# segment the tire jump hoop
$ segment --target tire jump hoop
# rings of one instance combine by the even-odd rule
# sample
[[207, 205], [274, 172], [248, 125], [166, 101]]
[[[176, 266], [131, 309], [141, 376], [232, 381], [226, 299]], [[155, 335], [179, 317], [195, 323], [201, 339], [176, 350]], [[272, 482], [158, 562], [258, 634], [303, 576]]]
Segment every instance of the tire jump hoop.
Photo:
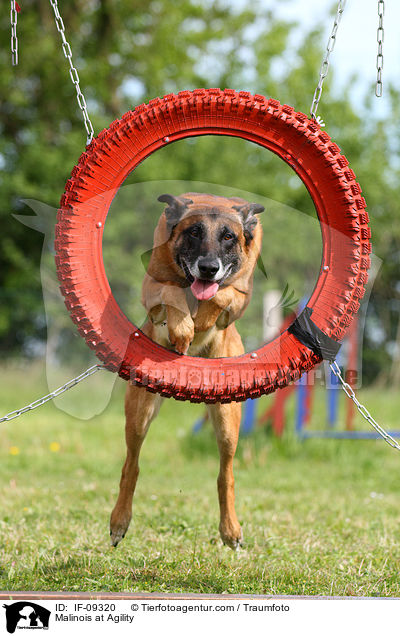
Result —
[[[358, 309], [368, 277], [371, 250], [369, 221], [360, 187], [339, 148], [315, 121], [276, 100], [233, 90], [199, 89], [158, 98], [129, 111], [91, 142], [73, 170], [62, 197], [57, 217], [55, 248], [57, 272], [66, 306], [79, 332], [107, 369], [116, 372], [123, 378], [165, 397], [207, 403], [239, 401], [258, 397], [284, 387], [325, 358], [333, 360], [345, 333]], [[232, 358], [209, 359], [179, 355], [156, 344], [127, 319], [114, 299], [105, 273], [102, 255], [102, 237], [107, 214], [116, 192], [128, 175], [150, 154], [174, 141], [201, 135], [219, 135], [237, 137], [253, 142], [273, 152], [290, 165], [308, 189], [316, 208], [321, 227], [323, 246], [320, 274], [306, 308], [291, 327], [256, 351]]]

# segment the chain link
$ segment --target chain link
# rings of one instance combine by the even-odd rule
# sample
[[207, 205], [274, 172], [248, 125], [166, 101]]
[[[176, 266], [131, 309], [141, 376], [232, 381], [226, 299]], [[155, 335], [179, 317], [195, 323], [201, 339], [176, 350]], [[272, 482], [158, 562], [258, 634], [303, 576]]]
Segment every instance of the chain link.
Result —
[[72, 57], [72, 53], [70, 45], [66, 39], [65, 32], [65, 27], [61, 16], [59, 12], [57, 0], [50, 0], [50, 3], [53, 9], [55, 17], [56, 27], [60, 34], [62, 42], [62, 50], [69, 64], [69, 72], [71, 80], [75, 87], [77, 96], [78, 105], [82, 113], [85, 127], [87, 134], [87, 140], [86, 145], [89, 145], [94, 136], [94, 129], [88, 114], [86, 102], [80, 87], [80, 82], [78, 72], [73, 64]]
[[365, 406], [361, 404], [357, 398], [353, 389], [343, 378], [339, 367], [336, 361], [330, 363], [330, 367], [333, 373], [339, 380], [345, 393], [354, 403], [362, 416], [390, 446], [400, 451], [400, 446], [397, 441], [386, 432], [376, 421], [371, 415]]
[[383, 63], [383, 46], [384, 36], [383, 19], [385, 6], [384, 4], [384, 0], [378, 0], [378, 13], [379, 21], [378, 25], [377, 34], [378, 50], [376, 63], [377, 73], [377, 79], [376, 84], [375, 93], [377, 97], [382, 97], [383, 91], [382, 77]]
[[13, 67], [18, 65], [18, 50], [17, 27], [17, 21], [18, 13], [16, 7], [16, 0], [11, 0], [10, 18], [11, 24], [11, 45], [12, 63]]
[[[56, 389], [50, 393], [22, 408], [11, 412], [0, 418], [0, 423], [14, 419], [41, 406], [50, 400], [61, 395], [98, 371], [107, 368], [103, 365], [97, 365], [90, 366], [87, 370]], [[360, 413], [364, 418], [383, 438], [391, 447], [400, 450], [400, 446], [397, 441], [392, 438], [376, 421], [371, 415], [365, 406], [360, 403], [355, 394], [353, 388], [343, 378], [339, 367], [336, 361], [329, 364], [333, 373], [339, 380], [345, 393], [354, 403]]]
[[0, 418], [0, 423], [14, 419], [25, 413], [40, 407], [48, 401], [57, 397], [63, 393], [98, 371], [107, 367], [98, 364], [89, 368], [84, 372], [57, 389], [43, 397], [20, 409], [11, 412]]
[[339, 0], [337, 11], [332, 31], [327, 44], [326, 50], [320, 70], [319, 79], [317, 86], [315, 90], [311, 107], [310, 112], [312, 119], [317, 120], [316, 114], [320, 100], [321, 99], [323, 83], [328, 73], [330, 62], [330, 56], [335, 46], [338, 27], [346, 4], [346, 0]]

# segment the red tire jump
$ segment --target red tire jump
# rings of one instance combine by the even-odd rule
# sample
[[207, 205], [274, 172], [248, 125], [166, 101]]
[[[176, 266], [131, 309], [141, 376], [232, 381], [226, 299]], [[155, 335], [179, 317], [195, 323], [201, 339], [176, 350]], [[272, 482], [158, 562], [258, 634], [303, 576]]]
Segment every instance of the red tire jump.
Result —
[[266, 148], [276, 154], [291, 166], [306, 186], [314, 202], [321, 226], [323, 250], [320, 274], [307, 306], [313, 310], [312, 321], [330, 338], [340, 342], [358, 309], [367, 279], [371, 250], [369, 221], [360, 187], [339, 148], [314, 120], [275, 100], [232, 90], [201, 89], [155, 99], [128, 112], [90, 143], [73, 170], [61, 200], [57, 218], [55, 246], [57, 271], [67, 308], [80, 333], [107, 368], [147, 389], [167, 397], [195, 402], [238, 401], [257, 397], [283, 387], [319, 362], [321, 358], [287, 331], [255, 352], [232, 358], [206, 359], [179, 355], [154, 343], [129, 321], [114, 300], [105, 272], [102, 255], [102, 237], [108, 210], [119, 187], [136, 166], [158, 149], [176, 140], [201, 135], [223, 135], [243, 138]]

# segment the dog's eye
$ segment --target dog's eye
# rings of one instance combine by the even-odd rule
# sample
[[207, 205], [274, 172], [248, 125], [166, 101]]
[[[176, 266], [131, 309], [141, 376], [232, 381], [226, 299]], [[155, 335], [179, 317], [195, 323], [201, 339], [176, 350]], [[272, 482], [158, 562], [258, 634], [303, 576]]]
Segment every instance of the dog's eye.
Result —
[[233, 239], [233, 234], [229, 233], [226, 233], [224, 236], [224, 240], [229, 241]]
[[200, 233], [199, 228], [195, 228], [197, 227], [193, 228], [192, 228], [189, 233], [190, 235], [191, 236], [195, 238], [199, 237]]

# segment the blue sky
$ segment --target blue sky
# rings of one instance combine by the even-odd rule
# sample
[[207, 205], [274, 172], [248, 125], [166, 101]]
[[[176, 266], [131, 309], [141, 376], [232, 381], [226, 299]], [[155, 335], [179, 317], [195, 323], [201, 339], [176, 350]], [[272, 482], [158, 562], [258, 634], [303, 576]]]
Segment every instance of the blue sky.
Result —
[[[385, 95], [389, 80], [400, 89], [400, 0], [385, 0], [383, 53], [384, 57], [383, 80], [383, 98], [375, 98], [374, 83], [376, 79], [377, 34], [378, 22], [378, 0], [347, 0], [337, 36], [336, 45], [330, 59], [334, 79], [333, 90], [340, 91], [341, 87], [347, 84], [351, 77], [355, 76], [354, 86], [351, 93], [353, 103], [363, 100], [366, 93], [370, 94], [375, 115], [384, 118], [387, 106]], [[334, 18], [330, 10], [337, 7], [337, 0], [257, 0], [257, 4], [267, 10], [271, 10], [279, 17], [299, 23], [298, 30], [294, 32], [294, 45], [303, 40], [304, 34], [317, 27], [325, 24], [324, 46], [327, 42], [333, 26]], [[134, 100], [142, 100], [143, 85], [133, 77], [129, 75], [122, 90]], [[228, 3], [233, 3], [239, 8], [251, 7], [253, 0], [224, 0]], [[312, 95], [309, 95], [302, 106], [304, 113], [311, 106]], [[279, 74], [281, 62], [285, 65], [291, 60], [276, 60], [275, 69]], [[210, 72], [208, 66], [209, 60], [205, 58], [206, 72]], [[319, 80], [316, 74], [315, 86]], [[324, 115], [321, 107], [319, 114]]]
[[[354, 73], [357, 77], [353, 94], [354, 98], [367, 91], [376, 78], [377, 33], [378, 21], [377, 0], [347, 0], [337, 36], [336, 46], [331, 56], [331, 64], [335, 72], [335, 87], [339, 90], [341, 85], [347, 81]], [[389, 80], [400, 88], [400, 0], [385, 0], [384, 29], [385, 33], [383, 46], [384, 62], [383, 74], [384, 92], [382, 99], [374, 98], [376, 114], [385, 114], [385, 85]], [[303, 33], [320, 24], [326, 23], [326, 42], [333, 26], [333, 17], [329, 15], [329, 10], [338, 4], [331, 0], [284, 0], [278, 1], [264, 0], [266, 7], [276, 10], [277, 15], [299, 21]]]

